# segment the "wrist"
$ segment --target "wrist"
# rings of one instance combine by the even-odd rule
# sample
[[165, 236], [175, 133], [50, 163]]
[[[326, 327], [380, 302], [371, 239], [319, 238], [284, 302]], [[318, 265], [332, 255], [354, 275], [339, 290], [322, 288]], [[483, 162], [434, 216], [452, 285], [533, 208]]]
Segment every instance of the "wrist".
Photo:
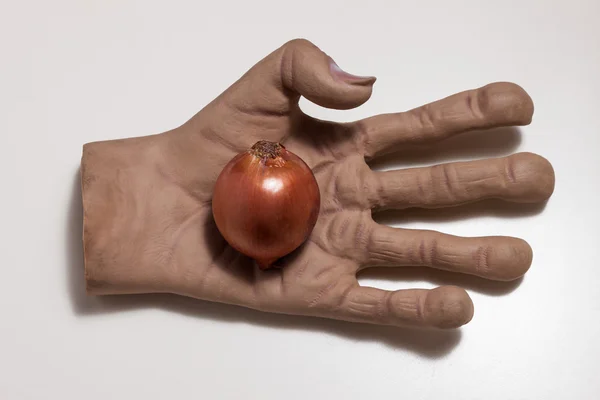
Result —
[[142, 236], [147, 226], [148, 201], [151, 194], [157, 160], [153, 148], [160, 139], [160, 135], [89, 143], [84, 145], [81, 162], [81, 183], [83, 210], [83, 242], [86, 291], [90, 294], [114, 294], [151, 292], [160, 291], [165, 277], [146, 269], [146, 261], [144, 256], [145, 246]]

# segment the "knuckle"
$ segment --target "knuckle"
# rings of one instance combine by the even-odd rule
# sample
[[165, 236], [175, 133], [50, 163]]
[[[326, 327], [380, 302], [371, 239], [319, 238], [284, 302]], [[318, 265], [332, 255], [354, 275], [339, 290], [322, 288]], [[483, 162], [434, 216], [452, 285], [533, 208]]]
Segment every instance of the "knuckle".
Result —
[[507, 185], [513, 184], [517, 183], [515, 171], [515, 158], [513, 157], [509, 157], [505, 159], [504, 166], [506, 181]]
[[475, 269], [478, 274], [485, 276], [489, 275], [491, 269], [490, 264], [490, 254], [492, 250], [491, 246], [487, 245], [487, 246], [482, 245], [477, 248], [475, 257], [476, 261]]
[[[452, 164], [441, 164], [430, 168], [430, 188], [439, 188], [439, 190], [433, 191], [432, 189], [431, 193], [433, 198], [429, 199], [430, 202], [436, 201], [449, 202], [455, 202], [460, 200], [460, 187], [456, 185], [457, 179], [456, 172]], [[438, 196], [435, 196], [436, 192]], [[440, 198], [435, 198], [436, 197], [442, 197]]]
[[328, 250], [337, 256], [342, 257], [356, 263], [364, 263], [368, 258], [368, 249], [372, 234], [373, 228], [365, 216], [353, 212], [344, 212], [331, 219], [327, 228], [324, 239]]
[[336, 195], [342, 200], [343, 204], [352, 208], [371, 209], [375, 204], [379, 194], [382, 189], [378, 187], [375, 173], [362, 161], [354, 162], [357, 161], [353, 158], [347, 161], [341, 168], [335, 178]]
[[363, 321], [367, 321], [380, 323], [384, 321], [389, 314], [389, 312], [386, 308], [388, 303], [388, 297], [378, 289], [367, 288], [363, 288], [352, 290], [347, 294], [344, 307], [345, 312], [353, 319], [357, 319]]
[[384, 321], [388, 320], [390, 316], [393, 309], [393, 298], [394, 292], [390, 291], [384, 291], [378, 304], [377, 311], [377, 317], [380, 321]]
[[438, 239], [435, 237], [424, 237], [419, 241], [418, 255], [415, 261], [420, 265], [424, 266], [428, 266], [435, 267], [438, 263]]
[[364, 155], [365, 159], [371, 159], [374, 155], [374, 145], [377, 141], [375, 139], [376, 135], [374, 131], [375, 126], [365, 121], [358, 121], [350, 125], [353, 132], [352, 133], [358, 153]]
[[336, 244], [341, 240], [339, 239], [345, 238], [348, 233], [348, 230], [352, 222], [353, 218], [353, 213], [340, 213], [340, 214], [331, 219], [327, 231], [327, 236], [328, 242]]
[[433, 135], [437, 135], [438, 133], [435, 127], [435, 121], [436, 117], [433, 114], [431, 107], [428, 104], [415, 110], [416, 115], [419, 127], [429, 133]]
[[296, 49], [301, 48], [316, 47], [313, 43], [308, 40], [304, 38], [294, 38], [284, 43], [283, 47], [285, 48]]
[[434, 192], [431, 188], [433, 187], [434, 179], [433, 174], [431, 169], [429, 169], [420, 173], [416, 174], [415, 181], [415, 186], [414, 193], [418, 198], [418, 202], [422, 204], [427, 205], [433, 203], [435, 199]]
[[373, 229], [370, 223], [364, 218], [360, 218], [358, 222], [355, 226], [353, 238], [353, 241], [356, 246], [362, 249], [366, 249], [371, 239]]
[[470, 90], [467, 94], [465, 99], [467, 106], [473, 118], [478, 119], [482, 119], [485, 117], [483, 113], [481, 108], [480, 97], [480, 92], [476, 90]]

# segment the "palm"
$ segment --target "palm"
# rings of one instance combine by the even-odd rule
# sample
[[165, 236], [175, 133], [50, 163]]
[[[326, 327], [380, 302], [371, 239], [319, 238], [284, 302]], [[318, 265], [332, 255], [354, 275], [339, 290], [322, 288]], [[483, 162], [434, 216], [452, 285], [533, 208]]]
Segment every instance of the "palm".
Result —
[[[232, 112], [230, 117], [236, 121], [225, 121], [225, 125], [260, 126], [267, 123], [279, 125], [274, 135], [267, 135], [260, 129], [249, 129], [244, 132], [248, 144], [263, 139], [278, 141], [304, 159], [314, 172], [321, 191], [321, 207], [316, 226], [307, 242], [298, 250], [277, 263], [281, 268], [260, 274], [252, 260], [238, 253], [223, 240], [211, 218], [207, 217], [208, 224], [195, 248], [195, 252], [202, 248], [203, 257], [190, 264], [202, 283], [204, 297], [229, 302], [236, 302], [262, 309], [290, 312], [290, 308], [313, 307], [315, 312], [321, 307], [328, 308], [334, 306], [330, 300], [358, 284], [355, 276], [362, 256], [354, 251], [368, 236], [368, 227], [372, 223], [369, 199], [360, 196], [365, 184], [361, 179], [369, 170], [362, 155], [357, 135], [342, 125], [317, 121], [303, 114], [297, 108], [292, 115], [279, 117], [279, 121], [273, 121], [271, 117], [265, 116], [265, 121], [257, 120], [255, 115], [250, 116]], [[217, 164], [207, 165], [199, 170], [203, 171], [228, 162], [230, 157], [225, 157]], [[211, 130], [211, 134], [227, 140], [229, 133]], [[201, 201], [196, 205], [204, 210], [204, 214], [210, 214], [210, 207]], [[210, 198], [210, 190], [199, 199]], [[218, 288], [218, 292], [212, 293], [210, 288]], [[243, 292], [241, 299], [234, 298]], [[227, 148], [223, 153], [230, 154]], [[233, 293], [233, 299], [227, 293]]]
[[[507, 158], [374, 173], [365, 162], [409, 143], [439, 140], [470, 129], [529, 123], [533, 109], [530, 97], [514, 84], [493, 84], [475, 91], [464, 92], [405, 113], [382, 115], [353, 123], [339, 124], [315, 120], [299, 111], [298, 100], [301, 95], [323, 106], [344, 109], [358, 106], [369, 98], [374, 79], [349, 76], [330, 68], [331, 60], [307, 41], [295, 41], [273, 52], [183, 126], [156, 137], [89, 145], [84, 152], [82, 173], [86, 222], [86, 257], [88, 290], [95, 293], [168, 292], [275, 312], [320, 316], [345, 320], [398, 325], [407, 323], [451, 328], [466, 323], [472, 317], [472, 303], [464, 290], [453, 287], [391, 291], [359, 286], [355, 275], [359, 269], [374, 266], [390, 267], [416, 265], [445, 269], [500, 280], [512, 280], [524, 274], [531, 262], [531, 249], [523, 240], [507, 237], [462, 238], [429, 231], [415, 231], [391, 228], [373, 222], [372, 210], [415, 207], [446, 207], [493, 197], [518, 202], [544, 201], [553, 191], [554, 179], [552, 168], [544, 158], [531, 154], [519, 154]], [[312, 167], [321, 191], [321, 212], [311, 236], [299, 249], [277, 262], [284, 268], [263, 272], [250, 259], [232, 249], [219, 234], [211, 215], [212, 188], [221, 169], [235, 155], [259, 140], [280, 141]], [[121, 169], [103, 162], [103, 154], [121, 158]], [[125, 248], [108, 245], [114, 237], [131, 245]], [[142, 148], [148, 157], [142, 161], [136, 158]]]

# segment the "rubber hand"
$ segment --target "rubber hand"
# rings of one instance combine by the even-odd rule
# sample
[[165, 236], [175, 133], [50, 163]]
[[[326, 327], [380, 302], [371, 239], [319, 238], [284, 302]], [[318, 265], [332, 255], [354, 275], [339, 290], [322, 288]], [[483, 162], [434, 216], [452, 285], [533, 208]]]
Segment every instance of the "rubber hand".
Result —
[[[530, 124], [533, 112], [533, 101], [521, 87], [511, 83], [494, 83], [478, 89], [462, 92], [413, 110], [342, 124], [317, 120], [301, 112], [298, 103], [301, 96], [321, 106], [336, 109], [351, 109], [368, 101], [376, 78], [353, 76], [342, 71], [332, 59], [307, 40], [292, 40], [265, 57], [216, 99], [180, 127], [158, 135], [84, 144], [81, 173], [84, 211], [84, 247], [87, 291], [90, 295], [165, 292], [271, 312], [313, 316], [377, 324], [455, 328], [469, 322], [473, 315], [473, 303], [464, 289], [446, 285], [432, 290], [421, 289], [389, 291], [359, 285], [355, 274], [364, 268], [418, 266], [449, 270], [495, 280], [514, 280], [526, 273], [532, 261], [532, 249], [525, 241], [510, 237], [457, 237], [433, 231], [399, 229], [379, 224], [372, 219], [373, 213], [385, 209], [448, 207], [490, 198], [523, 203], [544, 202], [554, 190], [554, 172], [548, 161], [538, 155], [522, 153], [503, 158], [380, 172], [372, 170], [367, 163], [409, 144], [430, 144], [470, 130]], [[306, 161], [314, 172], [321, 190], [321, 212], [311, 237], [302, 247], [281, 261], [284, 268], [265, 272], [258, 269], [251, 260], [233, 250], [216, 230], [211, 211], [212, 188], [220, 171], [231, 158], [261, 139], [279, 141]]]

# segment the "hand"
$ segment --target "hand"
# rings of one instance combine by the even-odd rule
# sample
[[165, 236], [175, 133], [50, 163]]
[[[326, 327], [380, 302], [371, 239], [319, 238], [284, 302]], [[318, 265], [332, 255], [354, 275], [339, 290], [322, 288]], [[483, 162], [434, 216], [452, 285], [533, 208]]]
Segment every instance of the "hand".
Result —
[[[325, 108], [348, 109], [359, 106], [369, 99], [375, 78], [353, 76], [341, 71], [330, 57], [306, 40], [293, 40], [267, 56], [194, 117], [173, 131], [145, 137], [91, 143], [84, 145], [81, 171], [84, 212], [84, 247], [87, 291], [91, 294], [113, 294], [167, 292], [271, 312], [315, 316], [367, 323], [455, 328], [469, 322], [473, 314], [473, 305], [467, 293], [459, 287], [389, 291], [359, 285], [355, 276], [362, 268], [416, 266], [432, 267], [497, 280], [512, 280], [524, 275], [532, 262], [532, 250], [524, 240], [508, 237], [463, 238], [432, 231], [398, 229], [374, 223], [371, 212], [388, 209], [448, 207], [489, 198], [525, 203], [545, 201], [554, 190], [554, 174], [551, 165], [541, 156], [525, 153], [503, 158], [383, 172], [372, 171], [366, 162], [406, 145], [438, 141], [469, 130], [531, 123], [533, 102], [523, 89], [512, 83], [496, 83], [474, 90], [463, 92], [407, 112], [378, 116], [351, 123], [334, 123], [317, 120], [304, 114], [297, 105], [300, 95]], [[213, 223], [211, 208], [212, 189], [220, 170], [235, 155], [261, 139], [279, 141], [306, 161], [314, 172], [321, 190], [321, 211], [314, 232], [303, 246], [280, 261], [281, 270], [260, 271], [252, 260], [236, 252], [223, 239]]]

